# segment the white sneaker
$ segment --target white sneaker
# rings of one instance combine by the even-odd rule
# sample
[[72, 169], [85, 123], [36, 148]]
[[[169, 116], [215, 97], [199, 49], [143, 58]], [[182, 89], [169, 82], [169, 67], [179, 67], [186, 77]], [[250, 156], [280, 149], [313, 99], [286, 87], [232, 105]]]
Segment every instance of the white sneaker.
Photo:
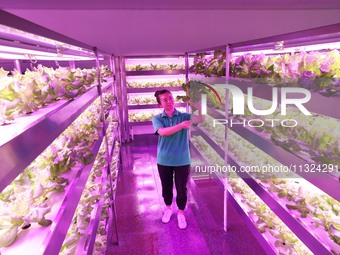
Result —
[[162, 217], [162, 222], [164, 223], [168, 223], [170, 220], [173, 213], [173, 209], [166, 208]]
[[187, 225], [187, 223], [185, 215], [181, 213], [178, 213], [177, 216], [178, 223], [178, 227], [181, 229], [186, 229]]

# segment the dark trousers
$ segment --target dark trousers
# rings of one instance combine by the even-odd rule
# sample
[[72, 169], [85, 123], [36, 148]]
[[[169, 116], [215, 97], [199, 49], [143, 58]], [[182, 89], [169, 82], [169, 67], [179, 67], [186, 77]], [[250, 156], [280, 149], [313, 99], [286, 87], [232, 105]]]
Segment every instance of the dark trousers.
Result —
[[184, 210], [187, 202], [187, 185], [190, 168], [190, 165], [178, 166], [173, 167], [171, 166], [166, 166], [157, 164], [162, 187], [162, 195], [164, 199], [165, 205], [171, 205], [173, 197], [173, 181], [175, 178], [175, 185], [177, 193], [176, 202], [177, 206], [180, 210]]

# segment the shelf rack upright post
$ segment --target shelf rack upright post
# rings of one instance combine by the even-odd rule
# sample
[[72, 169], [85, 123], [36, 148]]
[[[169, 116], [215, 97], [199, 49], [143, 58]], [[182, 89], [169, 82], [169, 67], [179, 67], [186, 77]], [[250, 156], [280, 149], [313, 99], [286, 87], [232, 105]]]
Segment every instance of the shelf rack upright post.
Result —
[[[216, 79], [208, 77], [202, 77], [194, 76], [190, 75], [189, 70], [189, 60], [190, 56], [194, 56], [198, 53], [205, 54], [210, 55], [208, 54], [213, 54], [217, 50], [226, 51], [226, 57], [225, 62], [228, 63], [230, 56], [229, 45], [222, 45], [216, 47], [208, 48], [197, 50], [187, 52], [186, 55], [188, 60], [186, 61], [187, 65], [187, 71], [186, 75], [188, 82], [192, 78], [204, 82], [211, 84], [211, 85], [222, 84], [226, 85], [228, 82], [228, 75], [220, 79]], [[224, 195], [223, 203], [224, 213], [223, 211], [224, 216], [224, 220], [223, 225], [224, 231], [227, 231], [228, 227], [228, 220], [227, 207], [229, 194], [228, 189], [228, 178], [224, 177], [221, 181], [223, 185]], [[225, 138], [226, 144], [224, 149], [224, 153], [223, 157], [225, 161], [225, 165], [228, 165], [228, 159], [227, 157], [228, 153], [227, 138], [228, 140], [227, 129], [225, 131]], [[226, 103], [225, 109], [226, 119], [228, 118], [228, 104]], [[225, 97], [226, 102], [229, 102], [229, 96], [227, 92]], [[226, 66], [227, 70], [230, 68]], [[208, 177], [211, 177], [210, 173]], [[192, 148], [194, 146], [191, 144]]]

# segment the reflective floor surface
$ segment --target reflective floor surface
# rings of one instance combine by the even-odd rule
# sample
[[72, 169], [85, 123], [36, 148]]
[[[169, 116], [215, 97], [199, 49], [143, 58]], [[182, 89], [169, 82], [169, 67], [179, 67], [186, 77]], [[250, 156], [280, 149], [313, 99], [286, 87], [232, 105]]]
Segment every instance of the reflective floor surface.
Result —
[[261, 255], [265, 253], [240, 217], [231, 205], [228, 206], [228, 232], [223, 231], [223, 188], [212, 179], [190, 179], [189, 186], [189, 194], [186, 212], [188, 227], [184, 230], [178, 229], [176, 214], [172, 216], [171, 220], [167, 225], [161, 222], [162, 211], [164, 207], [156, 162], [157, 135], [141, 135], [134, 137], [134, 141], [122, 145], [122, 168], [119, 173], [118, 178], [116, 198], [117, 225], [118, 231], [118, 245], [114, 244], [116, 237], [112, 235], [108, 248], [107, 254], [145, 254], [149, 255], [158, 254], [170, 255], [195, 254], [203, 255], [208, 254], [251, 255]]

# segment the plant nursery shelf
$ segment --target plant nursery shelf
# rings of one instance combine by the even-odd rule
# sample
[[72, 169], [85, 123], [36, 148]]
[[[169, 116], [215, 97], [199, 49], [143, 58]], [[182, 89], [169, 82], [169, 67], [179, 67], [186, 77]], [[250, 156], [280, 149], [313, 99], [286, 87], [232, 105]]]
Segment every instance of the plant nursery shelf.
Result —
[[[62, 103], [58, 102], [50, 106], [45, 109], [41, 109], [41, 113], [37, 112], [32, 114], [33, 118], [27, 117], [19, 118], [12, 124], [5, 126], [0, 126], [0, 132], [8, 134], [0, 146], [0, 157], [2, 160], [2, 168], [0, 172], [0, 192], [8, 185], [49, 145], [98, 97], [98, 93], [96, 87], [94, 86], [87, 92], [74, 100], [70, 100]], [[111, 83], [107, 82], [102, 90], [105, 90]]]
[[126, 76], [134, 76], [151, 75], [174, 75], [185, 74], [186, 72], [186, 70], [182, 69], [180, 70], [157, 70], [133, 71], [126, 71]]
[[127, 89], [127, 93], [142, 93], [153, 92], [153, 93], [157, 90], [162, 90], [164, 89], [170, 91], [182, 91], [182, 87], [180, 86], [176, 87], [158, 87], [142, 88], [129, 88]]

